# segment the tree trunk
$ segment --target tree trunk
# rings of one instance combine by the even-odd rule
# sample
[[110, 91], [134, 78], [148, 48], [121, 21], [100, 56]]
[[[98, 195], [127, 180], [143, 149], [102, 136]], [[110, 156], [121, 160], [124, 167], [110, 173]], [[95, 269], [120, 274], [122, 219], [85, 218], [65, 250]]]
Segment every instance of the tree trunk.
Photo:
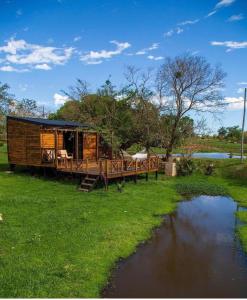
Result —
[[175, 141], [176, 141], [176, 133], [180, 118], [178, 115], [177, 117], [174, 124], [173, 128], [172, 128], [170, 141], [167, 147], [166, 151], [166, 155], [165, 159], [168, 160], [171, 156], [171, 155]]

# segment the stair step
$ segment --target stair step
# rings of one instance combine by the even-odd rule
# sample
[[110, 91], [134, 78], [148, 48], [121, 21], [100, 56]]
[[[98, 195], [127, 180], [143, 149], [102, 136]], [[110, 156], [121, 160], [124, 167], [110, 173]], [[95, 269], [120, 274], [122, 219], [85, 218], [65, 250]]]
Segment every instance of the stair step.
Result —
[[93, 184], [84, 182], [83, 183], [82, 181], [81, 186], [83, 185], [91, 187], [93, 186]]
[[87, 175], [82, 181], [78, 190], [86, 192], [90, 192], [94, 187], [99, 179], [99, 176], [95, 175]]
[[94, 182], [98, 179], [96, 178], [87, 178], [87, 177], [83, 180], [94, 181]]
[[82, 187], [78, 188], [79, 191], [88, 192], [90, 191], [88, 189], [80, 188]]

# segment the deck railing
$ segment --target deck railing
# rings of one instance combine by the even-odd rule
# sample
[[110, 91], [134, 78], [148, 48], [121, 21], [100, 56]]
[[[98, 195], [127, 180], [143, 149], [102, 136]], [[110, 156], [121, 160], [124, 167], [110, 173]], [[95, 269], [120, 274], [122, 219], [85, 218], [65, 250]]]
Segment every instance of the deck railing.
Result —
[[57, 164], [57, 168], [69, 171], [88, 173], [93, 173], [101, 175], [106, 176], [106, 177], [123, 173], [131, 173], [136, 174], [142, 172], [147, 172], [154, 171], [158, 170], [159, 166], [159, 157], [153, 156], [146, 159], [140, 160], [134, 160], [116, 159], [112, 160], [106, 159], [102, 159], [97, 161], [83, 160], [68, 159], [64, 158], [58, 160]]

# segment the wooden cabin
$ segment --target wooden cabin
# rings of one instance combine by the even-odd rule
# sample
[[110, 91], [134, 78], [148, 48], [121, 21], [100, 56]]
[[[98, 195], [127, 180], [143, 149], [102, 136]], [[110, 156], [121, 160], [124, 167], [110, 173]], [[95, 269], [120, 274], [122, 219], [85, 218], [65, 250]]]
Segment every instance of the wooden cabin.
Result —
[[76, 122], [25, 117], [7, 116], [7, 133], [8, 161], [12, 168], [16, 165], [21, 165], [35, 167], [53, 168], [61, 172], [78, 173], [82, 175], [83, 179], [81, 185], [81, 190], [87, 191], [91, 189], [99, 179], [103, 179], [107, 188], [108, 179], [129, 176], [158, 171], [158, 166], [159, 162], [158, 157], [150, 157], [144, 160], [122, 159], [117, 158], [113, 159], [111, 146], [104, 140], [100, 133], [92, 129], [87, 125]]

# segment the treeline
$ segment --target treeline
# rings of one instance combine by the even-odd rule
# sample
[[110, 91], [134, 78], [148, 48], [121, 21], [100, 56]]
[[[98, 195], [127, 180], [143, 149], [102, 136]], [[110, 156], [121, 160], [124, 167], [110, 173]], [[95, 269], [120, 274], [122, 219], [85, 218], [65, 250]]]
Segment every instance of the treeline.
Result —
[[[218, 138], [222, 140], [227, 140], [225, 141], [239, 143], [241, 142], [242, 132], [241, 128], [238, 126], [233, 126], [229, 127], [223, 127], [219, 128], [218, 133]], [[247, 143], [247, 132], [244, 132], [244, 143]]]
[[97, 129], [102, 131], [106, 138], [113, 140], [113, 147], [115, 151], [128, 149], [132, 144], [138, 144], [146, 148], [148, 152], [152, 146], [158, 146], [166, 149], [166, 154], [168, 158], [174, 147], [181, 144], [185, 139], [194, 134], [195, 130], [195, 124], [189, 113], [193, 111], [201, 114], [205, 112], [215, 113], [225, 105], [221, 92], [223, 85], [224, 73], [219, 66], [212, 67], [203, 57], [186, 54], [173, 58], [167, 58], [164, 64], [156, 71], [149, 70], [143, 71], [132, 66], [127, 67], [124, 75], [125, 81], [121, 89], [117, 89], [109, 79], [95, 91], [90, 91], [89, 86], [85, 81], [78, 79], [75, 85], [62, 92], [68, 97], [68, 101], [54, 113], [50, 114], [48, 118], [72, 120], [88, 124]]
[[42, 117], [47, 117], [48, 115], [49, 114], [45, 113], [43, 107], [39, 106], [35, 100], [25, 98], [21, 99], [17, 99], [11, 92], [10, 94], [10, 88], [8, 84], [4, 84], [0, 82], [0, 142], [6, 139], [6, 116], [9, 115], [19, 116]]

